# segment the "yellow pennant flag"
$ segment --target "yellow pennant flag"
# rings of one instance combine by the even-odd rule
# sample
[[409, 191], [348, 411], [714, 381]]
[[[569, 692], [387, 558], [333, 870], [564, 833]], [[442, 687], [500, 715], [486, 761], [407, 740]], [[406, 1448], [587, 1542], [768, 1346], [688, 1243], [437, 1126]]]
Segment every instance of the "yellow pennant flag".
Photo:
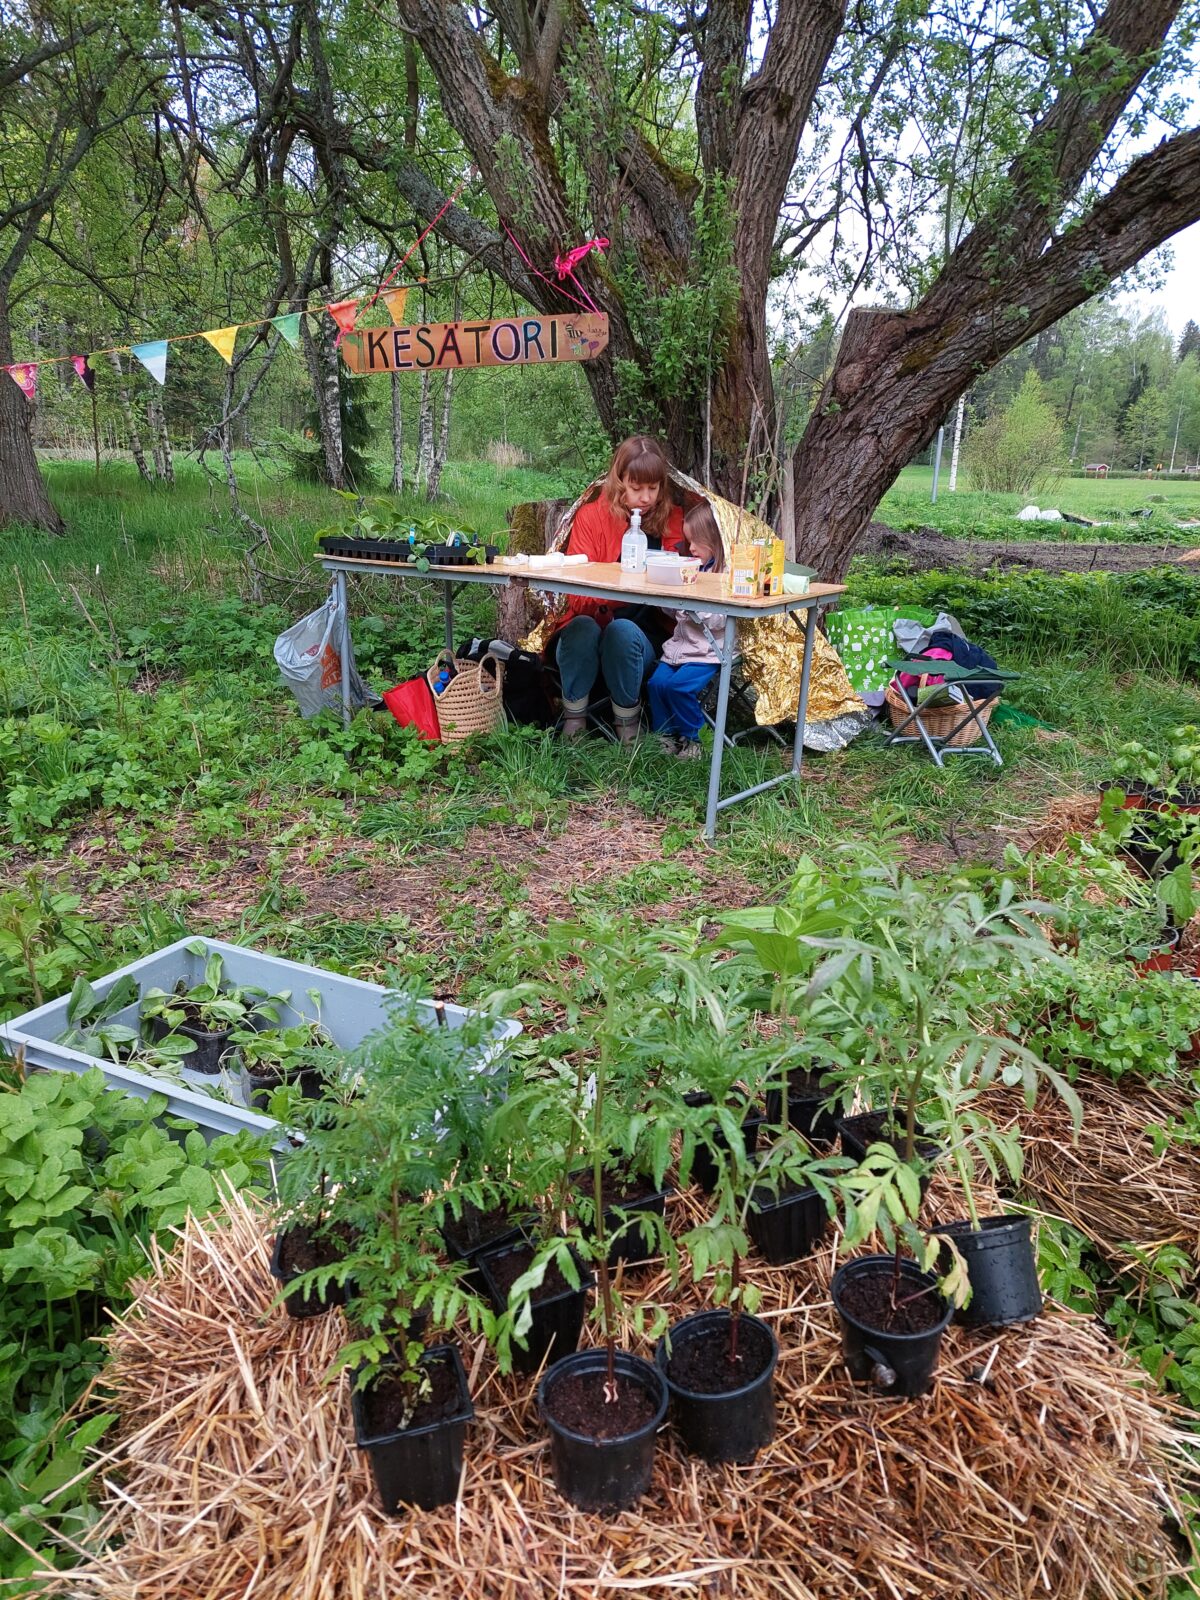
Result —
[[220, 354], [227, 364], [232, 364], [232, 360], [238, 331], [237, 325], [228, 327], [206, 331], [201, 336]]
[[408, 287], [400, 287], [382, 292], [380, 298], [384, 301], [393, 324], [400, 327], [404, 324], [405, 310], [408, 291]]

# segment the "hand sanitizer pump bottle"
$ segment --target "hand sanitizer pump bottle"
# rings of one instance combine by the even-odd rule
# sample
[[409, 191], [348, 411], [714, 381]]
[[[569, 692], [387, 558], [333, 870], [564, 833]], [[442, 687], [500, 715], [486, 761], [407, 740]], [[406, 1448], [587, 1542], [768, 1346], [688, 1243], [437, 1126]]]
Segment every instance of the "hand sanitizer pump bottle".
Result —
[[645, 573], [648, 546], [647, 539], [641, 528], [641, 512], [635, 508], [631, 514], [629, 527], [622, 539], [620, 564], [623, 572], [632, 574]]

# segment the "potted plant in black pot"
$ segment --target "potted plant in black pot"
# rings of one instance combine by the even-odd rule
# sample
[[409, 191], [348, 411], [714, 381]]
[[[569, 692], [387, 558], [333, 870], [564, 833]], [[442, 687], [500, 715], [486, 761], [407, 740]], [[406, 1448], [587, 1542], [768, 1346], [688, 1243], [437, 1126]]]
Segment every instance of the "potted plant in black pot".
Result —
[[492, 1312], [464, 1283], [461, 1263], [447, 1263], [441, 1255], [441, 1196], [477, 1152], [477, 1141], [494, 1104], [496, 1089], [483, 1070], [492, 1020], [484, 1014], [455, 1029], [438, 1025], [411, 1003], [395, 1003], [387, 1025], [348, 1056], [341, 1087], [296, 1107], [305, 1142], [283, 1165], [279, 1183], [284, 1198], [313, 1208], [320, 1192], [332, 1196], [326, 1233], [340, 1227], [345, 1247], [339, 1258], [293, 1280], [291, 1292], [341, 1286], [351, 1336], [337, 1363], [351, 1371], [356, 1442], [368, 1452], [381, 1504], [389, 1514], [404, 1502], [429, 1508], [456, 1498], [466, 1425], [473, 1413], [457, 1348], [449, 1343], [425, 1346], [430, 1327], [448, 1331], [461, 1316], [473, 1330], [494, 1337]]
[[[550, 1144], [563, 1177], [556, 1206], [564, 1222], [564, 1246], [592, 1264], [598, 1282], [597, 1313], [604, 1344], [557, 1359], [538, 1383], [538, 1407], [551, 1438], [552, 1471], [560, 1494], [581, 1509], [614, 1510], [632, 1505], [646, 1492], [653, 1471], [654, 1438], [667, 1409], [667, 1388], [654, 1364], [616, 1346], [620, 1297], [610, 1264], [611, 1228], [640, 1232], [647, 1251], [663, 1255], [673, 1273], [676, 1252], [663, 1218], [653, 1210], [633, 1211], [616, 1203], [605, 1180], [615, 1158], [646, 1174], [661, 1191], [671, 1155], [673, 1127], [653, 1113], [652, 1094], [662, 1071], [656, 1043], [667, 1012], [691, 1013], [716, 996], [708, 973], [690, 948], [638, 927], [606, 919], [588, 928], [566, 925], [551, 928], [536, 952], [541, 969], [562, 972], [566, 981], [564, 1026], [555, 1039], [560, 1090], [530, 1085], [503, 1110], [526, 1127], [550, 1127], [567, 1112]], [[570, 1179], [583, 1167], [591, 1175], [587, 1193]], [[641, 1304], [634, 1319], [644, 1324], [650, 1308]]]
[[[842, 1323], [847, 1364], [856, 1380], [872, 1380], [893, 1394], [920, 1395], [930, 1386], [941, 1335], [954, 1309], [927, 1268], [938, 1257], [938, 1241], [923, 1240], [916, 1226], [926, 1169], [919, 1146], [922, 1117], [930, 1124], [969, 1194], [970, 1151], [986, 1141], [989, 1121], [974, 1101], [1000, 1080], [1023, 1085], [1030, 1100], [1044, 1074], [1071, 1104], [1078, 1104], [1065, 1081], [1011, 1036], [983, 1031], [978, 1021], [1014, 973], [1033, 983], [1041, 972], [1062, 964], [1038, 925], [1054, 909], [1042, 902], [1018, 901], [1013, 883], [1003, 878], [993, 899], [965, 885], [939, 894], [906, 875], [885, 853], [857, 851], [859, 921], [855, 937], [832, 940], [807, 989], [814, 1008], [808, 1026], [853, 1039], [859, 1085], [876, 1108], [886, 1110], [885, 1137], [871, 1142], [857, 1168], [839, 1180], [847, 1208], [846, 1247], [854, 1248], [880, 1229], [892, 1253], [849, 1262], [836, 1273], [831, 1292]], [[956, 1301], [970, 1294], [966, 1271], [956, 1258], [942, 1283]], [[904, 1260], [902, 1243], [917, 1247], [918, 1260]]]
[[[146, 989], [140, 999], [140, 1020], [150, 1043], [156, 1044], [170, 1033], [191, 1040], [196, 1046], [186, 1065], [199, 1072], [216, 1075], [225, 1064], [234, 1028], [277, 1024], [288, 994], [268, 995], [265, 990], [251, 986], [224, 985], [224, 961], [219, 952], [211, 952], [206, 961], [202, 982], [189, 987], [182, 977], [170, 993], [154, 986]], [[204, 945], [196, 946], [198, 953], [204, 953]]]

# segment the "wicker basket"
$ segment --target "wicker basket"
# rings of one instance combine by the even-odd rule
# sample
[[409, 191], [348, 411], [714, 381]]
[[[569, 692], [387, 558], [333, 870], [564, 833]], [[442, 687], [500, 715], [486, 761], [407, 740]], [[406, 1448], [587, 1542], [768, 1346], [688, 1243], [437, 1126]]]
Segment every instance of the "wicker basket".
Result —
[[[503, 692], [503, 663], [489, 652], [477, 663], [471, 660], [456, 660], [448, 650], [442, 650], [426, 676], [434, 697], [442, 739], [446, 742], [460, 742], [475, 734], [491, 732], [504, 721]], [[440, 694], [435, 691], [439, 671], [448, 664], [454, 674]], [[495, 677], [485, 673], [485, 665], [490, 663]]]
[[[988, 699], [971, 701], [978, 713], [978, 721], [971, 719], [955, 732], [956, 725], [968, 716], [968, 706], [964, 703], [917, 707], [922, 726], [931, 739], [943, 741], [952, 748], [972, 745], [979, 736], [979, 724], [987, 725], [998, 698], [993, 696]], [[884, 693], [893, 729], [899, 728], [912, 714], [892, 680]], [[934, 674], [921, 674], [916, 694], [926, 687], [929, 677]]]

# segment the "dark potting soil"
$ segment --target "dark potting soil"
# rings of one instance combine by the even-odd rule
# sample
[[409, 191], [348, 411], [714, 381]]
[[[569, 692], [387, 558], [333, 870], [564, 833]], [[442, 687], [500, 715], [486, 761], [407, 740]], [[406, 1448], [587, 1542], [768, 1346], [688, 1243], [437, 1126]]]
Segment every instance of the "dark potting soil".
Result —
[[[446, 1357], [423, 1364], [417, 1371], [421, 1382], [398, 1375], [386, 1375], [363, 1396], [363, 1417], [369, 1437], [411, 1429], [446, 1420], [456, 1415], [463, 1402], [453, 1363]], [[408, 1409], [419, 1394], [415, 1408], [409, 1416]], [[429, 1381], [427, 1393], [422, 1394], [426, 1377]]]
[[280, 1251], [280, 1268], [287, 1278], [321, 1267], [331, 1265], [342, 1259], [351, 1243], [350, 1229], [344, 1224], [337, 1224], [328, 1232], [314, 1238], [306, 1226], [296, 1225], [288, 1229], [283, 1238]]
[[635, 1432], [653, 1419], [656, 1408], [652, 1399], [636, 1382], [618, 1375], [617, 1398], [609, 1402], [605, 1396], [606, 1373], [602, 1370], [571, 1374], [554, 1386], [549, 1408], [558, 1424], [572, 1431], [599, 1440], [615, 1439]]
[[798, 1066], [788, 1073], [789, 1094], [795, 1098], [824, 1098], [829, 1092], [821, 1074]]
[[914, 1290], [909, 1280], [902, 1276], [896, 1286], [896, 1306], [892, 1305], [893, 1273], [891, 1267], [881, 1267], [877, 1273], [858, 1275], [841, 1285], [838, 1292], [838, 1304], [859, 1322], [886, 1334], [918, 1334], [933, 1328], [942, 1320], [945, 1307], [936, 1289]]
[[[627, 1206], [637, 1201], [649, 1198], [659, 1193], [659, 1189], [652, 1179], [644, 1175], [605, 1171], [602, 1175], [601, 1192], [604, 1207]], [[579, 1186], [588, 1197], [592, 1195], [591, 1175], [585, 1172], [580, 1175]]]
[[[866, 1145], [878, 1142], [887, 1142], [902, 1156], [905, 1142], [905, 1129], [903, 1120], [893, 1124], [891, 1113], [885, 1110], [871, 1113], [864, 1113], [849, 1119], [853, 1133]], [[917, 1158], [928, 1160], [936, 1158], [940, 1151], [935, 1142], [918, 1134], [915, 1141], [915, 1150]]]
[[731, 1324], [711, 1328], [675, 1346], [668, 1367], [668, 1375], [673, 1383], [693, 1393], [720, 1394], [744, 1387], [761, 1374], [769, 1363], [771, 1354], [770, 1341], [758, 1327], [742, 1320], [738, 1330], [738, 1355], [735, 1361], [731, 1355]]
[[490, 1241], [508, 1232], [519, 1224], [520, 1218], [503, 1205], [484, 1211], [468, 1203], [463, 1208], [462, 1216], [458, 1219], [448, 1216], [442, 1231], [447, 1242], [454, 1252], [463, 1257], [486, 1250]]
[[[533, 1245], [520, 1245], [486, 1263], [498, 1293], [506, 1299], [512, 1285], [529, 1267], [536, 1252]], [[533, 1291], [530, 1297], [532, 1303], [554, 1298], [559, 1295], [575, 1292], [563, 1275], [556, 1262], [550, 1261], [541, 1285]]]

